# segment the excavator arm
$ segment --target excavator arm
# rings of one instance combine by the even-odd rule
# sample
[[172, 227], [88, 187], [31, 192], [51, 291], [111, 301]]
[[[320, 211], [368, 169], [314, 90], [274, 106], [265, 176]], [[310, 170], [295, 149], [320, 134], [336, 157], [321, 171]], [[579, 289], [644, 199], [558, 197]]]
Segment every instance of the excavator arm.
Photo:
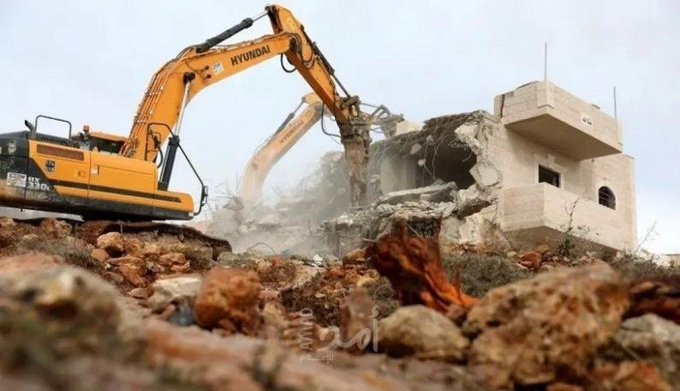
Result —
[[[260, 198], [264, 182], [270, 170], [322, 117], [324, 109], [323, 104], [318, 96], [314, 93], [309, 93], [303, 97], [301, 103], [287, 117], [272, 136], [267, 139], [251, 158], [247, 165], [241, 181], [240, 196], [243, 203], [247, 205], [251, 205]], [[296, 118], [295, 115], [304, 104], [308, 104]]]
[[[307, 35], [302, 24], [298, 22], [288, 9], [275, 5], [265, 7], [265, 12], [253, 18], [249, 18], [201, 44], [189, 46], [168, 62], [153, 76], [135, 116], [129, 139], [119, 151], [123, 156], [155, 162], [161, 146], [168, 140], [178, 143], [184, 109], [190, 100], [204, 88], [279, 55], [285, 55], [288, 61], [307, 82], [334, 116], [338, 124], [350, 172], [353, 205], [361, 203], [365, 194], [365, 175], [368, 147], [370, 140], [366, 116], [359, 108], [359, 98], [350, 95], [335, 76], [334, 71], [315, 43]], [[222, 46], [218, 44], [247, 28], [264, 16], [269, 17], [274, 33], [257, 39], [234, 45]], [[169, 152], [165, 159], [174, 159], [174, 153]], [[170, 163], [170, 172], [160, 174], [168, 179], [172, 168]], [[337, 89], [336, 85], [340, 87], [342, 96]]]
[[[270, 171], [287, 152], [324, 116], [332, 117], [331, 113], [325, 110], [324, 106], [319, 97], [314, 93], [309, 93], [304, 96], [299, 104], [286, 118], [278, 128], [255, 152], [246, 166], [241, 180], [240, 193], [241, 201], [247, 206], [252, 206], [259, 200], [264, 183]], [[371, 130], [383, 133], [386, 138], [394, 137], [397, 125], [405, 119], [402, 114], [394, 114], [384, 105], [377, 106], [362, 102], [361, 106], [367, 106], [373, 110], [366, 118]], [[306, 103], [307, 107], [296, 116], [296, 114]]]

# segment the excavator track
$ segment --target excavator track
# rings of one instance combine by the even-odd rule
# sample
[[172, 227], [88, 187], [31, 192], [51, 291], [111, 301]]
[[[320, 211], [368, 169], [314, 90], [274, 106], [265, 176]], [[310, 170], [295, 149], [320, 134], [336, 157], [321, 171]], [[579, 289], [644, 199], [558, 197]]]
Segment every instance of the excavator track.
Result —
[[[213, 249], [213, 258], [216, 259], [221, 252], [232, 252], [232, 247], [228, 241], [209, 236], [192, 227], [167, 223], [155, 222], [128, 222], [99, 220], [81, 221], [61, 218], [56, 220], [65, 222], [71, 225], [75, 236], [91, 244], [96, 244], [97, 238], [105, 233], [114, 232], [119, 232], [123, 234], [148, 234], [154, 239], [160, 239], [163, 237], [173, 237], [181, 242], [190, 241], [196, 242]], [[39, 226], [45, 218], [17, 220], [19, 222]]]

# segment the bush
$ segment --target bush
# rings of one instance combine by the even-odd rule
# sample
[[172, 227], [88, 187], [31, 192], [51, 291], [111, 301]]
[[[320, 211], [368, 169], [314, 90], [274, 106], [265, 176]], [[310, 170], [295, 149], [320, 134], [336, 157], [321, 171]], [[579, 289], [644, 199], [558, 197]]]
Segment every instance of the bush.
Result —
[[450, 281], [454, 281], [457, 271], [460, 270], [461, 282], [461, 288], [463, 292], [471, 296], [480, 297], [487, 293], [491, 289], [523, 279], [528, 278], [534, 275], [530, 270], [523, 269], [504, 257], [472, 254], [452, 254], [444, 257], [443, 262], [443, 266], [448, 275]]

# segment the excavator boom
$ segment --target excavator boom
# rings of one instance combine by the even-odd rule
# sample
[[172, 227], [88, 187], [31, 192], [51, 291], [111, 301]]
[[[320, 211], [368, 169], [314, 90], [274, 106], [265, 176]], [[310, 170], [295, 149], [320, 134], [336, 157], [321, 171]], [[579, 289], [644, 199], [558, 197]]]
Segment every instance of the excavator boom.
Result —
[[[323, 104], [317, 95], [309, 92], [302, 100], [300, 104], [284, 121], [274, 134], [265, 141], [262, 146], [258, 148], [248, 163], [242, 178], [240, 189], [240, 197], [244, 204], [251, 205], [260, 198], [264, 182], [272, 168], [323, 116]], [[296, 118], [295, 114], [304, 103], [308, 104]]]
[[[160, 146], [164, 144], [171, 135], [179, 135], [184, 107], [203, 89], [279, 55], [285, 55], [339, 121], [346, 124], [362, 114], [351, 104], [358, 99], [347, 96], [341, 97], [336, 90], [331, 69], [316, 46], [305, 33], [302, 26], [287, 9], [273, 5], [267, 7], [265, 13], [253, 19], [249, 18], [235, 26], [201, 44], [190, 46], [181, 51], [178, 56], [166, 63], [153, 77], [135, 116], [129, 139], [122, 147], [121, 154], [128, 157], [149, 161], [155, 161]], [[217, 46], [220, 42], [253, 25], [254, 21], [265, 15], [269, 16], [275, 34], [233, 45]]]
[[[136, 159], [155, 162], [162, 145], [170, 139], [160, 179], [163, 188], [167, 189], [174, 162], [175, 150], [178, 143], [184, 109], [190, 100], [204, 88], [274, 57], [283, 55], [294, 68], [306, 81], [335, 118], [338, 124], [348, 163], [352, 198], [351, 203], [355, 205], [362, 203], [365, 196], [365, 171], [370, 137], [365, 114], [360, 111], [358, 97], [350, 95], [334, 74], [334, 70], [316, 44], [307, 35], [302, 24], [298, 22], [289, 10], [276, 5], [266, 6], [265, 12], [257, 17], [245, 19], [240, 23], [201, 44], [189, 46], [168, 62], [154, 75], [135, 116], [129, 139], [120, 150], [121, 155]], [[235, 45], [219, 46], [221, 42], [252, 25], [258, 19], [267, 15], [275, 33]]]

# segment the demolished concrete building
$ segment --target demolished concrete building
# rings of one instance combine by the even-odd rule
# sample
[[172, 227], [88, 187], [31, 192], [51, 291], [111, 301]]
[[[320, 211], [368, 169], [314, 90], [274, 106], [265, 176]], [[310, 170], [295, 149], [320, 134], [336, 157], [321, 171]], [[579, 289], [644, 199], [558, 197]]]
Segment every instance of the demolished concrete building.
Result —
[[[529, 83], [495, 98], [493, 114], [483, 111], [436, 117], [425, 121], [422, 130], [406, 132], [372, 144], [369, 159], [368, 207], [349, 209], [347, 180], [342, 152], [333, 152], [323, 157], [317, 172], [302, 181], [292, 196], [280, 197], [275, 207], [260, 206], [254, 211], [237, 211], [241, 217], [234, 219], [232, 210], [224, 210], [216, 214], [210, 232], [228, 239], [244, 249], [263, 241], [277, 251], [290, 250], [305, 254], [305, 248], [320, 252], [318, 242], [327, 244], [328, 251], [339, 257], [375, 238], [388, 225], [391, 217], [436, 220], [442, 246], [463, 243], [487, 243], [499, 240], [522, 243], [526, 247], [564, 242], [597, 251], [624, 251], [636, 248], [636, 224], [633, 158], [622, 153], [621, 123], [596, 107], [572, 95], [548, 81]], [[321, 233], [314, 230], [321, 224]]]
[[[448, 202], [454, 205], [447, 214], [442, 215], [441, 243], [483, 242], [499, 235], [533, 245], [561, 242], [567, 234], [571, 240], [601, 251], [632, 250], [636, 245], [636, 224], [633, 158], [622, 153], [622, 139], [620, 122], [600, 110], [598, 106], [583, 101], [548, 81], [529, 83], [495, 98], [493, 115], [483, 111], [437, 117], [426, 121], [423, 130], [376, 142], [371, 148], [370, 165], [372, 207], [417, 202]], [[337, 233], [337, 224], [332, 224], [330, 230]], [[460, 212], [471, 206], [477, 210]], [[347, 215], [340, 222], [347, 225]]]

